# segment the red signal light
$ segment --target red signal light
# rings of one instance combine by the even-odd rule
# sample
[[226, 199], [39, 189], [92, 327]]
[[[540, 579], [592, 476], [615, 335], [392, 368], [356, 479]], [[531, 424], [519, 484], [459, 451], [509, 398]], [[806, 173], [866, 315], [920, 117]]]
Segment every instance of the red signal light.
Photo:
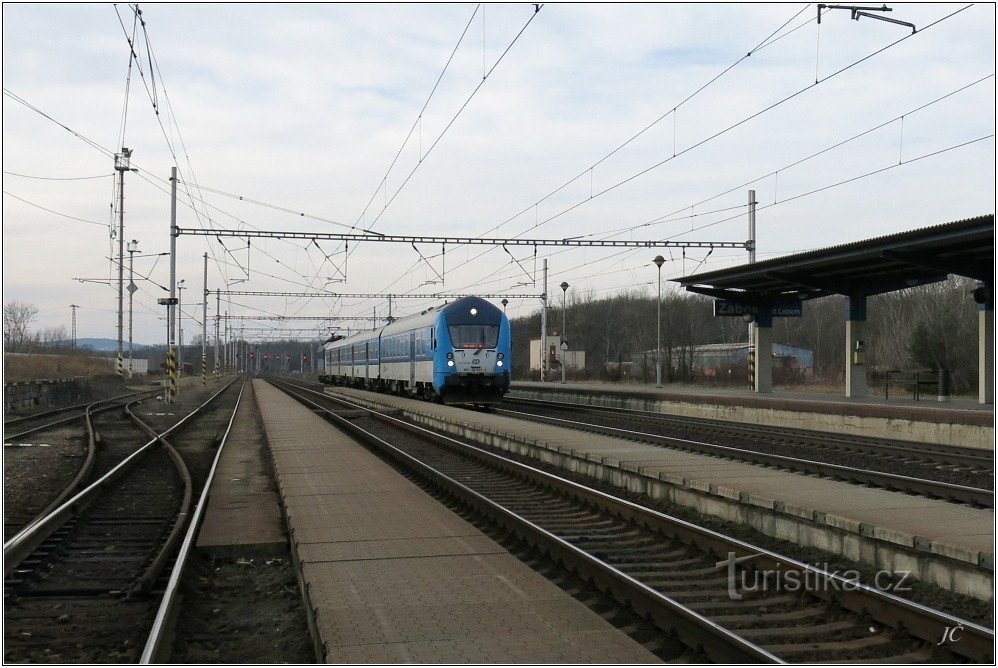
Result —
[[269, 359], [269, 354], [264, 354], [264, 358], [265, 360]]

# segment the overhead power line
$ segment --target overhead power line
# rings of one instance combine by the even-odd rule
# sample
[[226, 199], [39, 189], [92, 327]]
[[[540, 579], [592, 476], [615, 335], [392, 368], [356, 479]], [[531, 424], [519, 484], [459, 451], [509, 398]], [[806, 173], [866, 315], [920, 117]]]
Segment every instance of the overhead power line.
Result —
[[24, 174], [5, 170], [3, 170], [3, 173], [8, 175], [37, 180], [58, 181], [90, 180], [110, 177], [115, 175], [112, 173], [90, 176], [78, 177], [48, 177]]
[[492, 66], [484, 75], [482, 79], [472, 91], [468, 97], [448, 122], [440, 133], [425, 152], [420, 160], [406, 176], [400, 185], [386, 201], [384, 206], [367, 227], [371, 228], [374, 226], [421, 166], [426, 159], [475, 96], [529, 26], [536, 17], [544, 4], [537, 4], [533, 13], [513, 39], [506, 47]]
[[[410, 129], [401, 144], [374, 192], [355, 222], [350, 229], [355, 229], [359, 224], [383, 186], [416, 128], [419, 127], [421, 132], [422, 115], [426, 110], [441, 81], [450, 65], [472, 22], [482, 4], [478, 4], [475, 8], [432, 88]], [[422, 161], [423, 157], [421, 152], [418, 160]]]
[[107, 223], [98, 222], [73, 216], [50, 209], [29, 201], [13, 194], [4, 189], [3, 194], [28, 205], [46, 212], [68, 219], [93, 225], [97, 225], [103, 227], [108, 227]]

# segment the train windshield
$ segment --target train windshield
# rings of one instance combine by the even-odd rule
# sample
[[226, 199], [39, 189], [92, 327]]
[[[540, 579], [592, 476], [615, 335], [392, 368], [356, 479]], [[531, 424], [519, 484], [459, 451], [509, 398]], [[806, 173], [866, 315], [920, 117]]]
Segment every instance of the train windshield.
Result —
[[459, 324], [461, 325], [449, 325], [448, 330], [453, 347], [478, 349], [487, 348], [497, 348], [499, 333], [499, 325]]

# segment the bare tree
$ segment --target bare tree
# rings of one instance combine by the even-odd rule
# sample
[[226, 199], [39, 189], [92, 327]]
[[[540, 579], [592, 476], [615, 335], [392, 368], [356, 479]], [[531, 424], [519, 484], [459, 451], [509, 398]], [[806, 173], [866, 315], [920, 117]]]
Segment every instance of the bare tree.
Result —
[[17, 300], [11, 300], [3, 306], [3, 334], [5, 350], [14, 351], [19, 350], [29, 337], [29, 327], [39, 311], [34, 304]]

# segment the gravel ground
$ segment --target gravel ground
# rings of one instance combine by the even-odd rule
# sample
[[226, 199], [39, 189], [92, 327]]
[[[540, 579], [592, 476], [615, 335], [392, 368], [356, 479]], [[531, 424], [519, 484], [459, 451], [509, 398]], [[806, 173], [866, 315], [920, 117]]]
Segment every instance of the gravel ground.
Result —
[[190, 664], [208, 663], [314, 663], [315, 659], [301, 595], [290, 556], [273, 559], [212, 559], [196, 553], [189, 563], [182, 590], [183, 602], [178, 620], [171, 662]]
[[4, 480], [3, 487], [4, 517], [4, 541], [10, 538], [45, 507], [69, 484], [79, 471], [86, 452], [86, 436], [81, 426], [67, 426], [50, 432], [29, 435], [23, 442], [9, 446], [5, 445], [3, 451]]
[[[181, 602], [171, 660], [180, 663], [314, 663], [315, 657], [304, 605], [290, 551], [287, 547], [282, 555], [268, 558], [213, 559], [196, 550], [191, 554], [181, 587]], [[270, 486], [276, 489], [269, 451], [265, 439], [261, 439], [258, 454], [270, 479]], [[192, 460], [205, 463], [206, 459], [185, 446], [183, 438], [174, 443], [191, 466]], [[254, 403], [249, 414], [262, 431], [260, 416]], [[200, 476], [192, 469], [196, 479]]]

